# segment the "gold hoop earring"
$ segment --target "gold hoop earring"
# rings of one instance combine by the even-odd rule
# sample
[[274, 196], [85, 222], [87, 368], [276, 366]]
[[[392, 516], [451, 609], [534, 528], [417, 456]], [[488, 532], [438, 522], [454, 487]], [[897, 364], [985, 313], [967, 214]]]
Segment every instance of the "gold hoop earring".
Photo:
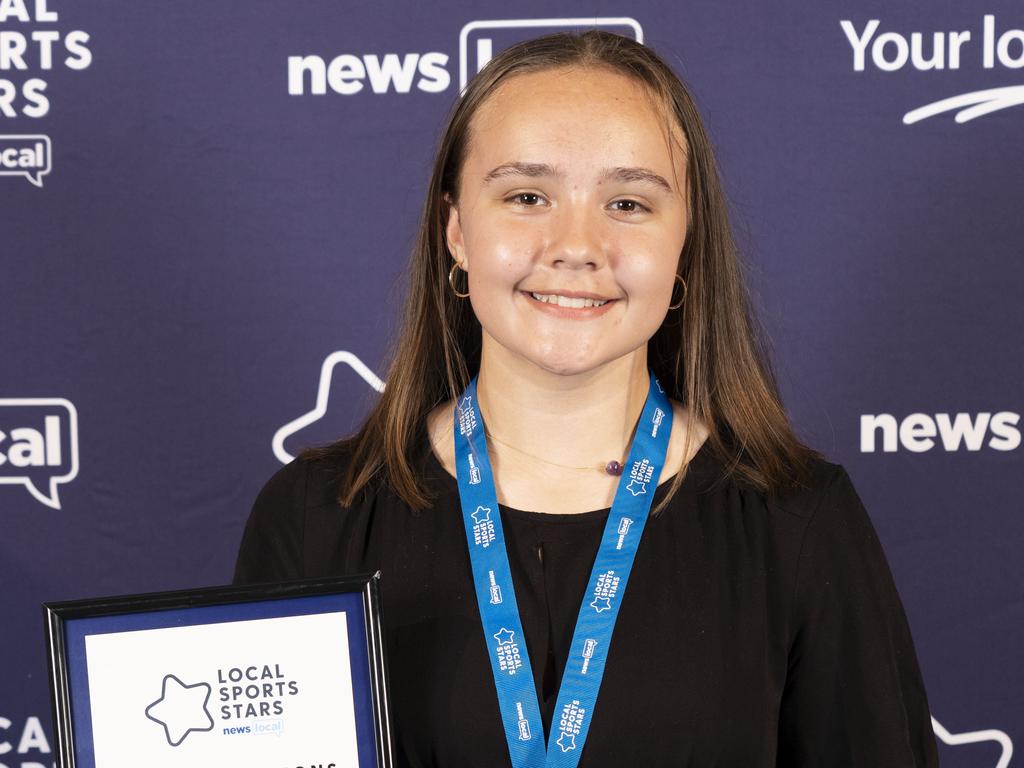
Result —
[[461, 267], [457, 261], [453, 263], [453, 264], [448, 277], [449, 284], [453, 292], [457, 297], [464, 298], [470, 295], [468, 289], [466, 293], [459, 293], [456, 288], [454, 282], [454, 274], [456, 269]]
[[674, 277], [681, 282], [683, 286], [683, 295], [677, 304], [671, 305], [667, 309], [672, 310], [678, 309], [682, 305], [685, 300], [686, 296], [687, 288], [686, 281], [678, 274]]

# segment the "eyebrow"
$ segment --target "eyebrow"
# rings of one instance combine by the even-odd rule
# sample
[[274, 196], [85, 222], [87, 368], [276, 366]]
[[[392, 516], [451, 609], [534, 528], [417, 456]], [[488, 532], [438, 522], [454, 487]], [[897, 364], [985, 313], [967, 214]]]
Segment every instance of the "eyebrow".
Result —
[[[485, 185], [499, 178], [510, 176], [524, 176], [532, 178], [551, 176], [559, 178], [562, 174], [551, 165], [543, 163], [510, 162], [498, 166], [486, 174], [482, 180]], [[649, 169], [638, 167], [616, 167], [605, 170], [601, 176], [601, 181], [637, 182], [653, 185], [660, 188], [669, 193], [674, 193], [673, 188], [665, 178]]]

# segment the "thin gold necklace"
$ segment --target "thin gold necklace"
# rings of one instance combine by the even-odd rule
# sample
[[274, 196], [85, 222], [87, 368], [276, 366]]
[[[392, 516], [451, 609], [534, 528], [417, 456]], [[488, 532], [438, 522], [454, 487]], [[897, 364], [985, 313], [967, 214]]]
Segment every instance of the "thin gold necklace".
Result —
[[[606, 463], [602, 466], [593, 465], [580, 467], [576, 466], [563, 465], [534, 455], [524, 451], [496, 437], [485, 425], [485, 433], [487, 437], [517, 452], [542, 463], [573, 470], [590, 472], [596, 469], [612, 476], [619, 476], [623, 473], [624, 461], [613, 460]], [[632, 440], [632, 432], [629, 439]], [[635, 433], [635, 425], [633, 430]]]
[[[598, 465], [593, 465], [581, 467], [565, 465], [547, 460], [524, 451], [496, 437], [487, 427], [485, 422], [484, 427], [485, 434], [495, 441], [509, 448], [538, 462], [576, 471], [584, 471], [591, 472], [596, 469], [612, 476], [621, 476], [624, 470], [624, 465], [627, 460], [628, 456], [620, 460], [616, 458], [607, 462], [602, 466]], [[641, 409], [632, 423], [632, 427], [630, 428], [628, 405], [625, 417], [625, 425], [629, 430], [629, 436], [626, 442], [626, 451], [628, 451], [641, 416], [646, 399], [641, 404]], [[478, 406], [482, 410], [483, 406], [478, 397]]]

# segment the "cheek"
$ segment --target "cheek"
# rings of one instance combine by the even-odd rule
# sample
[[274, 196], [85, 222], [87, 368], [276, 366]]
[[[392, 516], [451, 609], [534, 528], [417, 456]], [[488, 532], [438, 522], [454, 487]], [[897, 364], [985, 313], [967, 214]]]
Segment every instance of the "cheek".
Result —
[[668, 304], [672, 289], [678, 257], [670, 252], [659, 252], [635, 248], [631, 252], [623, 253], [620, 268], [616, 270], [618, 283], [627, 296], [645, 307], [649, 306], [653, 310], [663, 301]]
[[469, 260], [470, 284], [480, 291], [505, 290], [517, 285], [531, 273], [538, 247], [527, 237], [504, 232], [499, 229], [487, 230], [487, 236], [479, 239], [467, 240], [467, 256]]

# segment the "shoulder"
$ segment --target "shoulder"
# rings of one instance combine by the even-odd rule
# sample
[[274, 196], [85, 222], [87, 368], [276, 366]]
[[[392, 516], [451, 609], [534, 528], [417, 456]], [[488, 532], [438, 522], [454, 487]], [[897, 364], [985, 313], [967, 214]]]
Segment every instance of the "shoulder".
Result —
[[340, 481], [351, 460], [352, 449], [346, 442], [339, 442], [328, 447], [306, 452], [274, 472], [261, 488], [255, 502], [254, 511], [261, 510], [283, 514], [299, 510], [307, 506], [322, 504], [336, 497]]
[[[234, 583], [271, 582], [303, 577], [308, 571], [309, 539], [316, 535], [319, 519], [334, 517], [333, 513], [341, 510], [337, 502], [339, 483], [344, 470], [348, 464], [349, 449], [343, 443], [300, 456], [279, 469], [266, 481], [257, 495], [245, 525], [235, 567]], [[316, 514], [316, 510], [330, 507], [332, 515]]]
[[841, 464], [831, 462], [818, 456], [810, 456], [807, 461], [805, 481], [780, 494], [769, 494], [765, 496], [766, 504], [771, 508], [803, 519], [808, 522], [814, 518], [821, 507], [830, 503], [839, 489], [850, 484], [849, 475]]
[[847, 539], [857, 540], [860, 545], [880, 548], [874, 526], [850, 475], [842, 465], [825, 463], [829, 469], [829, 473], [818, 481], [817, 502], [808, 523], [808, 537], [824, 542], [839, 543]]
[[892, 577], [882, 543], [870, 515], [865, 507], [850, 475], [842, 465], [822, 461], [817, 469], [815, 487], [807, 492], [808, 503], [801, 505], [800, 513], [805, 522], [799, 553], [801, 582], [807, 590], [841, 591], [848, 585], [864, 584], [873, 579], [882, 580], [892, 590]]
[[842, 465], [829, 461], [816, 451], [806, 450], [802, 483], [796, 484], [795, 479], [785, 492], [771, 493], [756, 485], [737, 470], [742, 449], [728, 431], [719, 430], [715, 440], [711, 440], [711, 430], [707, 423], [693, 415], [685, 405], [672, 399], [673, 425], [665, 467], [677, 467], [680, 463], [693, 461], [693, 468], [706, 483], [705, 492], [721, 490], [742, 496], [746, 503], [807, 520], [812, 518], [816, 510], [831, 493], [849, 483], [849, 477]]
[[301, 459], [296, 459], [276, 471], [259, 491], [245, 525], [235, 563], [233, 583], [238, 584], [275, 582], [298, 578], [304, 575], [302, 557], [304, 531], [305, 465]]
[[277, 469], [264, 483], [257, 495], [254, 505], [254, 510], [293, 508], [298, 506], [302, 506], [305, 490], [308, 462], [301, 458], [297, 458]]

